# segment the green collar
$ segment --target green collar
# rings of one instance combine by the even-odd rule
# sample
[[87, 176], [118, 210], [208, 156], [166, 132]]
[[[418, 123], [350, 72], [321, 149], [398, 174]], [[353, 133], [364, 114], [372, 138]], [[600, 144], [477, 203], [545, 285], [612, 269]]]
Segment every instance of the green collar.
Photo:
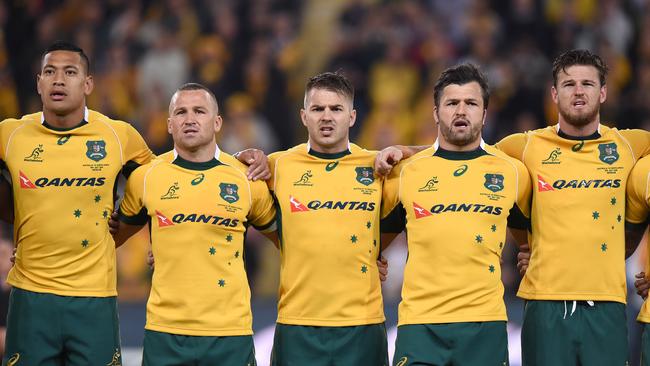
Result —
[[483, 148], [479, 147], [477, 149], [469, 151], [451, 151], [438, 147], [438, 148], [433, 155], [434, 156], [440, 157], [444, 159], [451, 160], [471, 160], [485, 155], [489, 155]]
[[183, 159], [179, 154], [172, 163], [186, 169], [192, 170], [196, 170], [201, 171], [210, 169], [219, 165], [224, 165], [220, 161], [215, 158], [205, 162], [193, 162]]

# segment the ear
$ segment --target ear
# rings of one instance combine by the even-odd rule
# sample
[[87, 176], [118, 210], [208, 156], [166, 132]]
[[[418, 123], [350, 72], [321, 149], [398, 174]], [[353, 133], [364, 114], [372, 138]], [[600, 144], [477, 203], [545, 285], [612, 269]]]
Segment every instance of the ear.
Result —
[[219, 115], [217, 115], [215, 122], [215, 132], [217, 132], [218, 133], [221, 129], [223, 121], [221, 116]]
[[41, 75], [39, 74], [36, 75], [37, 91], [40, 96], [42, 93], [40, 82], [41, 82]]
[[172, 134], [172, 123], [171, 118], [168, 118], [167, 121], [167, 130], [170, 135]]
[[437, 107], [434, 106], [433, 113], [434, 120], [437, 126], [439, 124], [439, 120], [438, 111]]
[[353, 109], [350, 114], [350, 120], [349, 127], [355, 126], [354, 125], [356, 121], [356, 114], [357, 116], [356, 110]]
[[84, 94], [87, 96], [91, 94], [94, 88], [94, 80], [92, 76], [93, 75], [87, 75], [84, 82]]
[[304, 126], [307, 127], [306, 117], [306, 113], [305, 109], [301, 109], [300, 111], [301, 121]]
[[558, 104], [558, 94], [557, 90], [555, 86], [551, 86], [551, 93], [552, 99], [555, 104]]
[[487, 109], [484, 109], [483, 112], [482, 125], [484, 126], [486, 122], [487, 114]]
[[600, 89], [600, 93], [599, 98], [601, 104], [605, 102], [607, 97], [607, 85], [603, 85]]

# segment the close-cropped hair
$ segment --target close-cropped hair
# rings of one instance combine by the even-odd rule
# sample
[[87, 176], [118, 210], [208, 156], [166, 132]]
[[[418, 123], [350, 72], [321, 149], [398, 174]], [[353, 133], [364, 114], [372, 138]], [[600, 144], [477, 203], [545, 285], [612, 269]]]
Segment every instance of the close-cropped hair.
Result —
[[566, 72], [566, 69], [572, 66], [578, 65], [587, 66], [592, 66], [597, 69], [601, 86], [605, 86], [608, 72], [608, 67], [601, 57], [587, 50], [581, 49], [573, 49], [565, 52], [559, 55], [553, 62], [552, 72], [553, 74], [553, 85], [557, 86], [558, 75], [561, 71]]
[[463, 85], [472, 82], [476, 82], [480, 85], [484, 107], [484, 109], [487, 109], [489, 102], [490, 93], [487, 79], [483, 73], [479, 69], [476, 65], [469, 63], [465, 63], [445, 69], [441, 74], [434, 86], [434, 102], [436, 107], [439, 107], [443, 89], [449, 85]]
[[323, 89], [338, 93], [353, 101], [354, 99], [354, 89], [350, 81], [342, 74], [338, 72], [325, 72], [309, 78], [305, 88], [305, 102], [307, 96], [312, 89]]
[[41, 64], [43, 64], [46, 55], [52, 52], [57, 51], [68, 51], [77, 53], [80, 55], [82, 63], [85, 69], [86, 75], [91, 75], [91, 66], [90, 61], [88, 57], [84, 51], [79, 47], [71, 42], [59, 40], [60, 41], [56, 41], [46, 48], [42, 54], [41, 59]]

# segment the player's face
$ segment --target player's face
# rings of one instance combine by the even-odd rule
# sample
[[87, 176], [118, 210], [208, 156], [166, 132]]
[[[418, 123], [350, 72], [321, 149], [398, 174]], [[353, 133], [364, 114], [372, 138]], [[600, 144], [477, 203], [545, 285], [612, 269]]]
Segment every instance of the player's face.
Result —
[[594, 66], [580, 65], [569, 66], [565, 71], [560, 71], [557, 76], [557, 85], [553, 86], [551, 90], [553, 100], [556, 104], [560, 115], [560, 119], [573, 126], [580, 127], [599, 121], [599, 112], [600, 104], [604, 102], [606, 98], [606, 86], [600, 84], [598, 71]]
[[221, 128], [222, 120], [218, 113], [217, 107], [207, 92], [203, 90], [187, 90], [177, 92], [172, 98], [169, 109], [170, 116], [168, 119], [168, 132], [172, 135], [175, 147], [187, 151], [194, 152], [206, 147], [216, 144], [216, 134]]
[[476, 82], [472, 82], [461, 85], [455, 84], [451, 84], [445, 87], [442, 91], [439, 107], [434, 107], [434, 119], [438, 123], [439, 131], [439, 140], [443, 147], [448, 148], [462, 148], [479, 142], [486, 115], [480, 85]]
[[87, 75], [85, 68], [80, 55], [77, 52], [57, 50], [46, 54], [43, 60], [41, 71], [37, 76], [37, 89], [42, 101], [44, 110], [52, 112], [58, 116], [65, 116], [73, 113], [85, 107], [85, 97], [91, 93], [93, 88], [93, 81], [91, 76]]
[[328, 153], [334, 153], [343, 151], [348, 148], [349, 134], [349, 129], [354, 125], [356, 117], [356, 111], [352, 109], [352, 101], [345, 96], [336, 92], [324, 89], [319, 89], [315, 88], [310, 90], [305, 99], [305, 108], [301, 110], [301, 115], [302, 123], [307, 127], [308, 131], [311, 148], [319, 152]]

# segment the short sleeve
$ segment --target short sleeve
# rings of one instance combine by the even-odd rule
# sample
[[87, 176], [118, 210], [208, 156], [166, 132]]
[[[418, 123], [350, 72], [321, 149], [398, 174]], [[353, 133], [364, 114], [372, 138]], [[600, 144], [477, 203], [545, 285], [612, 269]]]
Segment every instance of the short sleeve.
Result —
[[627, 190], [626, 213], [626, 221], [636, 224], [645, 222], [647, 219], [649, 209], [650, 209], [648, 201], [649, 196], [648, 192], [650, 181], [649, 158], [644, 158], [638, 162], [632, 170], [628, 179]]
[[261, 181], [250, 182], [252, 203], [248, 218], [249, 222], [258, 230], [264, 232], [270, 232], [275, 230], [275, 223], [276, 211], [273, 199], [266, 184]]
[[528, 138], [526, 134], [522, 133], [517, 133], [508, 136], [504, 138], [495, 145], [496, 148], [505, 153], [509, 156], [522, 161], [523, 159], [523, 154]]
[[638, 129], [629, 129], [627, 130], [620, 130], [621, 135], [627, 140], [636, 158], [639, 159], [649, 154], [650, 154], [650, 132], [644, 130]]
[[401, 203], [399, 194], [400, 184], [400, 179], [403, 163], [400, 163], [392, 169], [391, 173], [386, 178], [383, 183], [382, 195], [381, 224], [381, 231], [388, 233], [398, 233], [404, 230], [406, 223], [405, 212]]
[[128, 177], [132, 171], [139, 166], [149, 163], [155, 156], [149, 148], [142, 137], [133, 126], [127, 124], [125, 141], [123, 142], [124, 156], [124, 175]]
[[144, 225], [148, 219], [148, 215], [144, 206], [144, 191], [145, 181], [144, 179], [146, 171], [151, 167], [148, 166], [143, 166], [136, 169], [129, 177], [126, 183], [125, 194], [119, 209], [119, 217], [122, 222], [133, 225]]

